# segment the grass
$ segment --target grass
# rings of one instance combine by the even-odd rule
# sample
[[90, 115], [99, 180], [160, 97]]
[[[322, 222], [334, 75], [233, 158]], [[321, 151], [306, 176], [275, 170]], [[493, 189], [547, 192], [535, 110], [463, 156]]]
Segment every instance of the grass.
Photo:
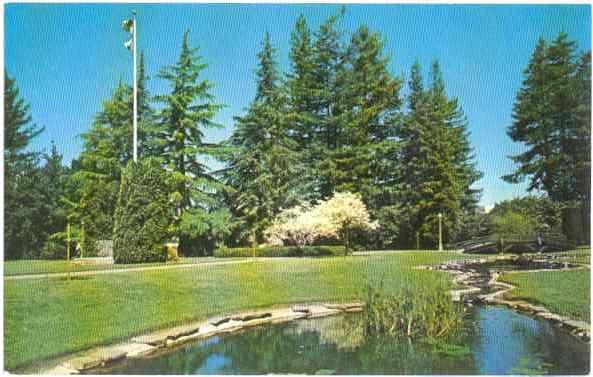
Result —
[[590, 265], [591, 259], [590, 247], [584, 247], [573, 250], [562, 252], [554, 253], [557, 261], [572, 263], [583, 264]]
[[321, 301], [349, 301], [362, 299], [366, 285], [375, 285], [382, 281], [386, 292], [399, 292], [406, 284], [417, 290], [429, 284], [438, 284], [444, 289], [452, 286], [451, 276], [443, 272], [412, 269], [419, 264], [436, 264], [447, 260], [466, 257], [455, 253], [413, 252], [364, 256], [255, 261], [243, 264], [217, 265], [198, 269], [188, 268], [97, 275], [80, 279], [42, 279], [4, 280], [5, 366], [10, 370], [52, 357], [115, 341], [148, 331], [171, 326], [185, 321], [204, 319], [213, 315], [236, 312], [241, 310], [300, 302]]
[[506, 273], [500, 276], [499, 280], [515, 285], [517, 287], [505, 295], [505, 297], [525, 300], [537, 304], [542, 305], [551, 311], [558, 314], [572, 318], [586, 321], [590, 321], [590, 269], [582, 269], [578, 270], [533, 272], [524, 272]]
[[[10, 276], [30, 274], [58, 273], [103, 270], [159, 266], [165, 266], [173, 264], [184, 264], [205, 263], [215, 260], [210, 257], [195, 257], [193, 258], [181, 258], [179, 262], [161, 263], [127, 264], [106, 264], [94, 263], [78, 264], [72, 261], [60, 260], [24, 260], [8, 261], [4, 262], [4, 276]], [[228, 258], [225, 260], [230, 260], [233, 258]]]

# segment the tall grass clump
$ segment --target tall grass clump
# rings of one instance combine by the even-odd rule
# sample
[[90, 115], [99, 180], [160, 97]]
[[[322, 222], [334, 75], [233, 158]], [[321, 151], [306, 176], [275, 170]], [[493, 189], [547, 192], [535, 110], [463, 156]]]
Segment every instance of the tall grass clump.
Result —
[[405, 286], [400, 292], [392, 294], [386, 294], [381, 290], [381, 284], [379, 289], [375, 289], [369, 286], [366, 292], [365, 309], [360, 319], [365, 337], [376, 336], [387, 336], [417, 338], [437, 339], [452, 335], [462, 327], [464, 312], [462, 306], [453, 302], [446, 289], [437, 285], [413, 289]]

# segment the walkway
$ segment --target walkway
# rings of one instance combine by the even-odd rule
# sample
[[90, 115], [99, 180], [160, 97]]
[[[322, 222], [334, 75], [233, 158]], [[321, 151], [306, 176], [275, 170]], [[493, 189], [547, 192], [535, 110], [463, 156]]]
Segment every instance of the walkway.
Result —
[[47, 278], [56, 278], [88, 276], [103, 274], [109, 274], [135, 272], [140, 272], [160, 270], [165, 270], [185, 268], [194, 268], [208, 266], [214, 266], [232, 264], [238, 264], [251, 262], [254, 260], [246, 259], [244, 260], [220, 261], [197, 263], [176, 264], [172, 265], [155, 266], [135, 267], [115, 269], [117, 268], [95, 270], [68, 272], [50, 273], [28, 274], [5, 276], [4, 280], [42, 279]]

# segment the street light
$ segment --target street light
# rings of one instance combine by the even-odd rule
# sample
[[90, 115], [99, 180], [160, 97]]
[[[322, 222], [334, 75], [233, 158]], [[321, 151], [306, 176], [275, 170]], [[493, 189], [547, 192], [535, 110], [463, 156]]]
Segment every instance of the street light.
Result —
[[442, 213], [440, 213], [438, 214], [439, 224], [439, 244], [438, 249], [439, 251], [443, 251], [442, 236]]

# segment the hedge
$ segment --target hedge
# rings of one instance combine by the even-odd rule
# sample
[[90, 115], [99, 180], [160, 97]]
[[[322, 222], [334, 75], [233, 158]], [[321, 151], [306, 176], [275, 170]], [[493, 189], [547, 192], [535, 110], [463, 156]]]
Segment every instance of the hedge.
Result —
[[167, 173], [156, 160], [146, 159], [139, 162], [130, 162], [123, 171], [118, 200], [115, 213], [113, 244], [114, 263], [125, 263], [164, 262], [167, 257], [165, 245], [169, 238], [168, 230], [173, 219], [173, 209], [169, 201], [172, 190], [170, 178]]
[[345, 246], [307, 246], [300, 248], [293, 246], [266, 246], [264, 247], [256, 247], [255, 249], [250, 247], [226, 248], [225, 247], [216, 249], [214, 252], [214, 257], [253, 257], [255, 252], [255, 257], [311, 257], [324, 256], [345, 255]]

